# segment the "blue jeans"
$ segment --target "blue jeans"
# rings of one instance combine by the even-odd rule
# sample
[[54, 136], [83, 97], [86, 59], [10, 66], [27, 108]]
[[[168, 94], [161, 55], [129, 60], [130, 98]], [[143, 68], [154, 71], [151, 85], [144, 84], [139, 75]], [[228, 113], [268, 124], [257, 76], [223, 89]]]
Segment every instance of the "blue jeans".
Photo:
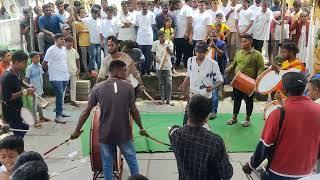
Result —
[[263, 180], [296, 180], [301, 178], [293, 178], [289, 177], [279, 176], [269, 171], [267, 171], [263, 178]]
[[139, 170], [138, 163], [136, 157], [136, 152], [133, 144], [131, 140], [121, 144], [108, 144], [100, 143], [100, 147], [102, 163], [103, 168], [104, 178], [106, 180], [112, 180], [113, 178], [113, 161], [117, 151], [116, 152], [117, 146], [120, 148], [121, 152], [124, 156], [129, 167], [131, 174], [131, 175], [135, 175], [139, 174]]
[[68, 81], [51, 81], [51, 83], [53, 87], [55, 93], [56, 99], [56, 117], [61, 116], [63, 111], [63, 107], [61, 106], [63, 106], [64, 98], [64, 93], [68, 84]]
[[144, 75], [145, 73], [150, 74], [151, 68], [152, 61], [153, 63], [151, 48], [152, 50], [152, 45], [139, 45], [139, 50], [140, 48], [143, 53], [145, 57], [145, 60], [143, 64], [142, 65], [142, 74]]
[[212, 91], [212, 99], [211, 97], [212, 103], [212, 108], [211, 112], [217, 113], [219, 101], [218, 90], [216, 89]]
[[99, 70], [101, 66], [101, 45], [99, 44], [91, 44], [89, 48], [89, 53], [90, 57], [89, 64], [89, 70], [94, 70], [95, 68], [95, 64], [96, 62]]

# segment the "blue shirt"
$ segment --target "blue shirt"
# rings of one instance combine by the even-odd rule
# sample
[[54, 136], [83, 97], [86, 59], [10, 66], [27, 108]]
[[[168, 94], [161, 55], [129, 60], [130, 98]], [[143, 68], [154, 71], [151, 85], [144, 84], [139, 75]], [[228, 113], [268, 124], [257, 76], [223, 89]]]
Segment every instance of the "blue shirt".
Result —
[[51, 15], [53, 16], [40, 16], [39, 21], [39, 28], [41, 29], [45, 29], [53, 33], [54, 34], [60, 33], [62, 32], [60, 27], [60, 23], [64, 22], [63, 21], [61, 17], [56, 15]]
[[42, 74], [43, 76], [44, 72], [40, 63], [36, 64], [32, 63], [26, 68], [26, 72], [25, 77], [29, 79], [30, 81], [30, 85], [34, 86], [36, 89], [36, 94], [38, 95], [42, 95], [43, 93], [43, 79]]

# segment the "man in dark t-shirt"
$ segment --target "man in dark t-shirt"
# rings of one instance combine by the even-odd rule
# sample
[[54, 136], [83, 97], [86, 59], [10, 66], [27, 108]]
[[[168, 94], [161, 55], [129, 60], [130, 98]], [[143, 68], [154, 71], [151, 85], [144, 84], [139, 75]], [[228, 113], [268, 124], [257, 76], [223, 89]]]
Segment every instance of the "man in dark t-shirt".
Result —
[[[10, 127], [10, 128], [26, 130], [30, 127], [24, 123], [20, 115], [20, 111], [23, 105], [22, 98], [23, 95], [34, 95], [35, 89], [29, 85], [22, 82], [20, 73], [25, 69], [27, 65], [28, 55], [22, 51], [15, 51], [12, 56], [12, 65], [4, 73], [1, 80], [2, 88], [2, 105], [3, 115]], [[14, 135], [24, 138], [25, 132], [20, 132], [14, 131]], [[27, 89], [22, 90], [21, 86], [25, 86]]]
[[113, 173], [112, 165], [114, 152], [117, 146], [120, 148], [121, 152], [125, 157], [130, 169], [131, 174], [135, 175], [139, 173], [139, 170], [134, 147], [132, 141], [130, 119], [129, 114], [131, 114], [134, 120], [140, 129], [140, 134], [143, 135], [148, 135], [147, 134], [142, 125], [139, 112], [135, 104], [135, 95], [133, 86], [125, 80], [126, 76], [126, 64], [120, 60], [113, 60], [109, 66], [110, 76], [108, 80], [99, 83], [92, 89], [86, 109], [84, 110], [79, 118], [79, 121], [74, 133], [71, 135], [71, 139], [75, 139], [79, 137], [81, 133], [81, 128], [89, 116], [92, 109], [95, 106], [99, 103], [100, 109], [99, 138], [102, 163], [105, 179], [113, 179]]

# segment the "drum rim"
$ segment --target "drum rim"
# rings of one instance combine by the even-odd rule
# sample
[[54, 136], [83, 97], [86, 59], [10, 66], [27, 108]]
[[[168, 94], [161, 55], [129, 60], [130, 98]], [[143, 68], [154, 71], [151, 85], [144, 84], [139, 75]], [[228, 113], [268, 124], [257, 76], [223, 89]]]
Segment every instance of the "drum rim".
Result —
[[256, 88], [255, 86], [256, 92], [257, 92], [261, 94], [269, 94], [273, 92], [277, 87], [280, 82], [281, 84], [281, 80], [278, 82], [277, 83], [272, 89], [264, 92], [259, 91], [258, 88], [258, 87], [260, 83], [263, 78], [264, 77], [270, 72], [274, 71], [270, 69], [268, 69], [266, 70], [258, 76], [257, 80], [256, 81]]
[[[34, 125], [35, 121], [35, 118], [31, 111], [27, 108], [25, 107], [21, 107], [20, 112], [20, 116], [24, 123], [29, 125], [30, 126]], [[29, 115], [31, 115], [33, 120], [32, 123], [33, 124], [31, 124], [26, 121], [25, 120], [21, 115], [21, 113], [24, 111], [28, 111], [27, 112], [31, 114]]]
[[[95, 167], [97, 162], [94, 162], [93, 151], [92, 153], [93, 149], [93, 135], [92, 137], [93, 129], [94, 120], [95, 112], [101, 109], [100, 108], [97, 104], [97, 107], [96, 105], [92, 111], [92, 117], [93, 117], [91, 122], [90, 133], [90, 150], [89, 155], [90, 153], [90, 160], [91, 168], [93, 172], [99, 172], [99, 170], [96, 170]], [[100, 158], [101, 160], [101, 157]]]

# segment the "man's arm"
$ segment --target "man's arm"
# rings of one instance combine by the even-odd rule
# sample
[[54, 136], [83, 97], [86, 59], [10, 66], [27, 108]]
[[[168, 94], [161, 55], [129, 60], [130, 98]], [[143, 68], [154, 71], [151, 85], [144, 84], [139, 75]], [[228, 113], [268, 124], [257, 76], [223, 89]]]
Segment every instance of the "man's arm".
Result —
[[107, 80], [108, 70], [107, 63], [108, 59], [107, 61], [108, 55], [101, 63], [101, 65], [98, 75], [96, 82], [97, 83], [104, 81], [106, 78]]
[[129, 95], [130, 107], [130, 113], [132, 116], [135, 122], [138, 126], [140, 130], [140, 135], [142, 135], [147, 136], [147, 132], [145, 131], [141, 122], [141, 119], [140, 114], [136, 106], [135, 101], [135, 94], [134, 89], [131, 85], [130, 88], [129, 93], [130, 97]]
[[228, 155], [226, 150], [225, 145], [222, 139], [222, 138], [220, 139], [221, 143], [219, 143], [220, 147], [221, 147], [220, 150], [219, 154], [221, 155], [219, 160], [217, 164], [218, 171], [220, 176], [221, 176], [221, 179], [231, 179], [233, 175], [233, 168], [231, 163], [230, 163]]
[[243, 32], [240, 32], [240, 33], [242, 36], [246, 34], [252, 26], [254, 21], [252, 20], [251, 19], [249, 24]]
[[187, 27], [185, 35], [185, 39], [186, 38], [192, 37], [191, 32], [192, 34], [192, 17], [190, 16], [188, 17], [187, 18]]
[[264, 63], [264, 59], [261, 53], [259, 53], [257, 59], [257, 69], [258, 67], [257, 75], [259, 75], [263, 72], [265, 71]]
[[132, 73], [132, 76], [138, 80], [140, 86], [143, 86], [143, 83], [140, 75], [136, 67], [134, 62], [129, 55], [125, 55], [128, 56], [125, 58], [129, 58], [129, 69], [128, 67], [129, 71], [130, 69], [129, 74]]

